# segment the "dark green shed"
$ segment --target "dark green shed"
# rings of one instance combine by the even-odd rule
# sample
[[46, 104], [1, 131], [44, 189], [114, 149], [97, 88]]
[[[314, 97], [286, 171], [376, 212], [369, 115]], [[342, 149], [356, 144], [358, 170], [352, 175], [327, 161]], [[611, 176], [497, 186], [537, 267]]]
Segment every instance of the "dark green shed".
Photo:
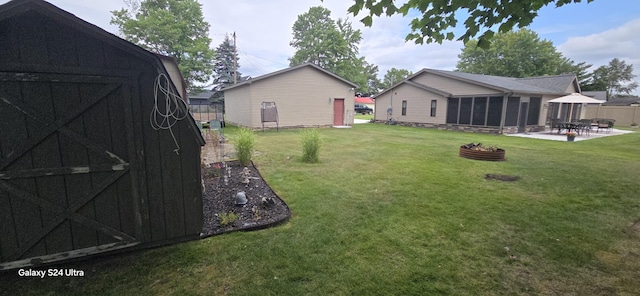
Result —
[[[198, 238], [202, 228], [202, 198], [200, 168], [200, 152], [204, 141], [194, 121], [180, 100], [170, 102], [182, 120], [171, 122], [171, 129], [155, 129], [151, 123], [153, 117], [165, 113], [165, 96], [159, 96], [156, 104], [157, 78], [169, 77], [158, 56], [80, 19], [42, 0], [19, 0], [0, 5], [0, 270], [32, 265], [116, 250], [141, 248]], [[170, 81], [160, 79], [161, 86], [179, 94]]]

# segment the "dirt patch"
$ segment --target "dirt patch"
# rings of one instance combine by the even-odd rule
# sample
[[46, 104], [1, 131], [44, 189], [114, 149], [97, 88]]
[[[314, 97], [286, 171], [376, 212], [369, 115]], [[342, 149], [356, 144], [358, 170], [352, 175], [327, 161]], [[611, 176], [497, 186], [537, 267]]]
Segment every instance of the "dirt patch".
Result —
[[631, 224], [630, 228], [633, 234], [640, 237], [640, 219]]
[[[203, 207], [204, 221], [202, 233], [203, 237], [241, 230], [255, 230], [269, 227], [288, 220], [290, 216], [290, 211], [288, 207], [265, 182], [257, 169], [253, 164], [247, 167], [248, 172], [247, 177], [243, 177], [243, 168], [236, 160], [223, 163], [215, 163], [204, 166], [202, 175], [205, 189], [203, 196]], [[241, 191], [245, 193], [247, 201], [245, 205], [236, 205], [236, 194]]]
[[499, 174], [486, 174], [485, 177], [486, 180], [497, 180], [511, 182], [516, 181], [520, 179], [520, 177], [516, 176], [505, 175]]

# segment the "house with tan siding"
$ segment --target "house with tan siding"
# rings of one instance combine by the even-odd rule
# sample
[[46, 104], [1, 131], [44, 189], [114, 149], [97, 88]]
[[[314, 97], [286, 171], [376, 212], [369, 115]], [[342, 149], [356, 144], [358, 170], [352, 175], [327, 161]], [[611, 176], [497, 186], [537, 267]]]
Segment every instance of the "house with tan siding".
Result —
[[357, 85], [311, 63], [306, 63], [247, 80], [243, 82], [223, 89], [225, 98], [225, 121], [229, 124], [252, 128], [276, 128], [276, 122], [268, 121], [263, 123], [263, 103], [274, 102], [277, 110], [277, 126], [282, 127], [339, 126], [349, 126], [353, 124], [353, 112], [355, 92]]
[[524, 78], [514, 78], [429, 69], [423, 69], [375, 96], [375, 122], [392, 122], [398, 124], [424, 127], [494, 133], [512, 133], [544, 130], [546, 123], [552, 118], [559, 118], [567, 114], [578, 117], [585, 111], [580, 104], [570, 107], [579, 109], [569, 113], [569, 106], [549, 106], [548, 101], [555, 98], [580, 91], [576, 76], [572, 74]]

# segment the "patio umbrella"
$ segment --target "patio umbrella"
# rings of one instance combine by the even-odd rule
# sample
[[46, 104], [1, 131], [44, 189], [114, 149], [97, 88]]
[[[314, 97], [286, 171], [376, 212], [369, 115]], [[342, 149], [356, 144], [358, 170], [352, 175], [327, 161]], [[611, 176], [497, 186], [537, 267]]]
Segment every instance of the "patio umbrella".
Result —
[[571, 104], [569, 119], [572, 117], [573, 108], [573, 104], [582, 104], [586, 103], [591, 104], [599, 104], [603, 103], [602, 101], [577, 93], [572, 93], [572, 94], [556, 98], [548, 101], [548, 103], [564, 103]]

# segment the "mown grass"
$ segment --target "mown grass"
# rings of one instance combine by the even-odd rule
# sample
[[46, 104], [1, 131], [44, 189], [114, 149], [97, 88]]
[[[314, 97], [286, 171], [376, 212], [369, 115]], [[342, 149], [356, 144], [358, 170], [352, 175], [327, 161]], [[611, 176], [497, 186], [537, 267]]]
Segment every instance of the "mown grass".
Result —
[[374, 115], [372, 114], [355, 114], [354, 117], [356, 119], [361, 119], [370, 120], [374, 118]]
[[[303, 163], [298, 130], [257, 132], [255, 162], [264, 178], [291, 208], [293, 218], [287, 223], [272, 229], [243, 233], [233, 233], [192, 242], [135, 253], [98, 264], [80, 263], [70, 266], [85, 269], [88, 276], [78, 279], [15, 280], [2, 283], [8, 294], [98, 294], [105, 295], [138, 294], [183, 295], [221, 294], [242, 295], [497, 295], [634, 295], [640, 291], [640, 236], [629, 227], [640, 218], [638, 175], [640, 171], [640, 133], [570, 143], [374, 124], [366, 124], [347, 129], [320, 129], [323, 145], [320, 161], [314, 164]], [[458, 146], [471, 142], [495, 145], [506, 150], [507, 162], [484, 162], [457, 157]], [[520, 176], [517, 182], [488, 181], [483, 178], [486, 173]], [[236, 129], [228, 127], [227, 134], [233, 134]]]

